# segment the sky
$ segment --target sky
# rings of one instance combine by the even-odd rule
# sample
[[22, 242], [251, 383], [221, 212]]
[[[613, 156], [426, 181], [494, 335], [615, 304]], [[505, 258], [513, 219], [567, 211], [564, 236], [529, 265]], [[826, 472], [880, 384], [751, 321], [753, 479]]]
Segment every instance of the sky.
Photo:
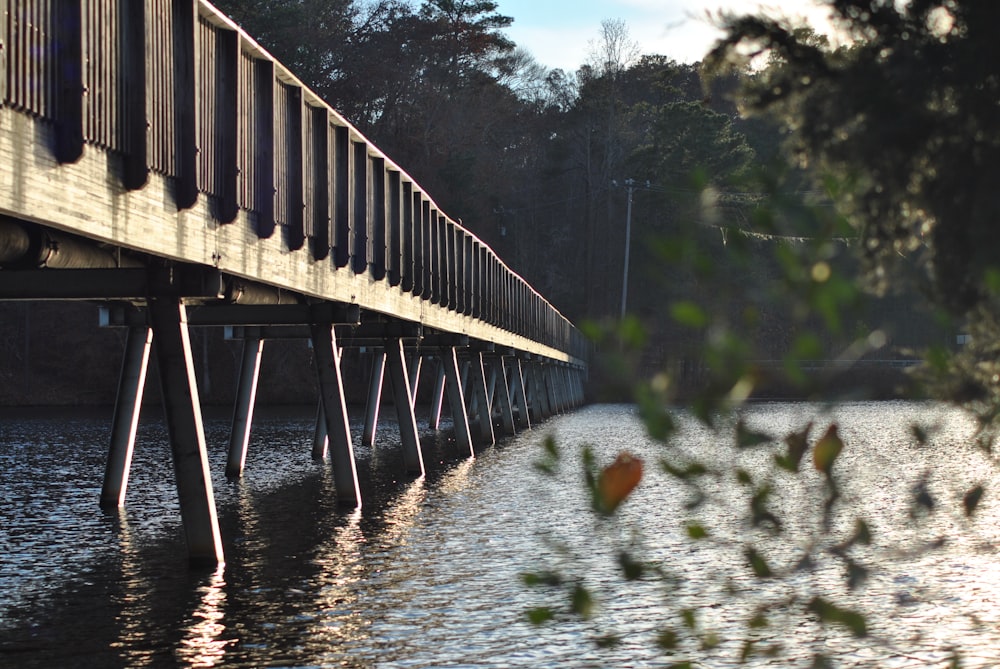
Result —
[[754, 12], [762, 7], [790, 17], [805, 17], [822, 32], [822, 21], [828, 11], [816, 5], [815, 0], [772, 0], [768, 2], [753, 0], [497, 0], [499, 14], [514, 17], [514, 24], [505, 32], [518, 46], [527, 49], [541, 65], [572, 72], [588, 61], [591, 45], [599, 40], [602, 20], [624, 20], [631, 39], [638, 43], [641, 54], [660, 54], [685, 63], [700, 61], [719, 34], [707, 21], [706, 12], [724, 9], [744, 13]]

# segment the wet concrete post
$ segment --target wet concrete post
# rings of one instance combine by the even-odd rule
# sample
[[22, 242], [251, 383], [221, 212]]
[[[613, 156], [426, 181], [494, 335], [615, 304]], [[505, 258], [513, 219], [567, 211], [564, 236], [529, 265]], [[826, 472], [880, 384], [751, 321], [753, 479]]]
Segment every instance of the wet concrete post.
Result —
[[199, 396], [191, 350], [185, 306], [178, 297], [154, 297], [149, 300], [149, 314], [153, 332], [153, 344], [157, 358], [167, 430], [171, 448], [181, 513], [191, 563], [206, 564], [224, 563], [224, 557], [208, 461]]
[[133, 326], [128, 330], [112, 425], [111, 442], [100, 500], [100, 508], [115, 508], [124, 505], [125, 497], [148, 366], [148, 362], [152, 341], [152, 329], [146, 326]]
[[435, 430], [439, 429], [441, 412], [442, 408], [446, 382], [445, 361], [443, 357], [439, 356], [435, 384], [432, 393], [429, 418], [429, 428]]
[[365, 421], [362, 439], [362, 444], [369, 447], [374, 444], [380, 408], [384, 377], [386, 357], [386, 352], [380, 348], [373, 350], [373, 358], [366, 407]]
[[475, 453], [469, 428], [468, 418], [460, 375], [457, 354], [455, 347], [447, 347], [441, 351], [441, 362], [446, 380], [444, 386], [447, 393], [453, 418], [456, 439], [460, 452], [468, 451], [469, 455], [474, 457]]
[[387, 341], [383, 356], [388, 365], [390, 382], [398, 421], [405, 465], [408, 472], [423, 476], [425, 471], [413, 407], [413, 398], [410, 391], [411, 386], [405, 359], [405, 354], [401, 340]]
[[226, 473], [227, 478], [234, 479], [241, 477], [244, 469], [252, 425], [264, 340], [261, 336], [259, 327], [247, 328], [244, 338], [242, 357], [227, 460]]
[[494, 396], [494, 405], [498, 406], [500, 414], [502, 428], [505, 434], [514, 434], [516, 430], [513, 413], [513, 408], [510, 399], [510, 392], [509, 377], [505, 357], [499, 356], [493, 360], [491, 367], [493, 376], [496, 382], [496, 390]]
[[483, 447], [495, 445], [495, 437], [492, 425], [491, 409], [487, 397], [487, 390], [483, 356], [482, 352], [473, 352], [468, 363], [468, 382], [470, 386], [471, 404], [474, 408], [477, 428], [473, 433], [476, 445]]
[[510, 359], [510, 393], [513, 407], [517, 410], [516, 417], [516, 422], [517, 426], [523, 429], [527, 429], [531, 427], [531, 421], [529, 415], [527, 398], [525, 392], [525, 384], [523, 376], [521, 362], [519, 358], [514, 357]]
[[337, 346], [332, 323], [311, 323], [310, 328], [323, 411], [330, 448], [337, 498], [340, 503], [348, 506], [361, 507], [361, 497], [346, 404], [341, 367], [341, 356]]

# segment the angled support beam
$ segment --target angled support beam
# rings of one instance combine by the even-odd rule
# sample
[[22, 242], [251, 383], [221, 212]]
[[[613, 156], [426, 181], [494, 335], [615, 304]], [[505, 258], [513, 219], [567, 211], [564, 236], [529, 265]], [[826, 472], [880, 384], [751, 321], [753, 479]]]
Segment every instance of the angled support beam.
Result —
[[388, 366], [390, 380], [398, 421], [405, 465], [408, 472], [423, 476], [425, 471], [413, 408], [413, 400], [402, 341], [398, 339], [386, 342], [385, 350], [382, 355]]
[[410, 384], [411, 401], [411, 406], [415, 407], [416, 403], [419, 386], [420, 374], [422, 366], [422, 357], [419, 352], [414, 351], [409, 357], [408, 372]]
[[228, 453], [226, 476], [231, 479], [242, 477], [250, 437], [264, 341], [260, 334], [259, 328], [248, 328], [243, 343], [243, 351]]
[[526, 430], [531, 427], [531, 421], [529, 415], [527, 398], [525, 392], [525, 383], [520, 359], [515, 358], [511, 358], [509, 367], [510, 371], [509, 379], [510, 387], [510, 394], [513, 406], [517, 410], [516, 417], [516, 426]]
[[386, 351], [380, 348], [373, 351], [372, 365], [366, 409], [364, 428], [362, 438], [362, 444], [369, 447], [374, 444], [380, 408], [386, 360]]
[[470, 394], [472, 398], [471, 404], [475, 407], [477, 429], [473, 431], [475, 445], [488, 447], [495, 444], [495, 436], [493, 432], [491, 410], [487, 395], [487, 387], [482, 353], [472, 353], [471, 360], [467, 363], [469, 372], [467, 380], [471, 387]]
[[501, 419], [501, 426], [505, 434], [515, 434], [516, 428], [510, 396], [510, 376], [508, 372], [505, 357], [496, 357], [491, 364], [491, 376], [498, 386], [494, 395], [493, 404], [498, 405]]
[[148, 362], [152, 341], [152, 328], [137, 326], [128, 330], [112, 426], [111, 443], [100, 500], [101, 508], [116, 508], [124, 505], [125, 497], [148, 366]]
[[326, 418], [321, 397], [318, 402], [313, 442], [312, 457], [317, 460], [322, 460], [326, 458], [327, 454], [329, 441], [327, 431]]
[[429, 429], [438, 430], [440, 425], [440, 419], [446, 383], [446, 372], [445, 368], [447, 363], [443, 357], [439, 357], [439, 363], [437, 367], [437, 375], [431, 399], [429, 422]]
[[332, 324], [327, 322], [311, 324], [312, 341], [326, 431], [329, 438], [338, 501], [344, 505], [361, 507], [361, 498], [346, 405], [340, 361]]
[[178, 297], [154, 297], [149, 300], [149, 312], [158, 364], [168, 436], [170, 441], [180, 507], [190, 559], [193, 563], [208, 564], [224, 563], [224, 558], [208, 461], [202, 418], [184, 305]]
[[533, 416], [535, 422], [539, 422], [544, 419], [552, 415], [552, 411], [549, 402], [548, 394], [546, 390], [542, 370], [539, 363], [532, 363], [529, 369], [532, 389], [532, 400], [533, 408], [537, 413], [537, 417]]
[[447, 393], [453, 418], [456, 438], [460, 452], [467, 451], [473, 458], [475, 454], [469, 428], [468, 418], [459, 370], [459, 366], [455, 347], [450, 347], [441, 351], [441, 360], [444, 371], [445, 381], [445, 389]]

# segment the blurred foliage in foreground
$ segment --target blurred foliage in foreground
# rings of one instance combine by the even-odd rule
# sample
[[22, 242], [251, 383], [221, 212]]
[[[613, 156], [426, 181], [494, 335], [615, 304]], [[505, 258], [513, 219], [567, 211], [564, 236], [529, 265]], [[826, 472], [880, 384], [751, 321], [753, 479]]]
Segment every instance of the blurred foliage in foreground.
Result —
[[[769, 468], [763, 475], [676, 449], [678, 354], [659, 371], [636, 381], [649, 323], [632, 319], [590, 332], [613, 355], [609, 366], [631, 387], [650, 436], [664, 444], [657, 466], [690, 492], [691, 513], [710, 507], [719, 480], [734, 477], [742, 491], [746, 539], [736, 572], [760, 585], [807, 576], [832, 563], [841, 572], [847, 592], [854, 592], [877, 565], [865, 560], [874, 530], [862, 519], [851, 520], [843, 503], [838, 462], [846, 447], [835, 423], [822, 432], [809, 426], [783, 435], [758, 431], [739, 420], [739, 408], [770, 375], [814, 398], [823, 396], [825, 379], [806, 368], [832, 340], [843, 346], [837, 362], [850, 366], [886, 344], [886, 332], [859, 326], [870, 299], [904, 289], [925, 296], [945, 331], [970, 335], [965, 346], [935, 345], [913, 353], [923, 360], [906, 392], [955, 401], [978, 418], [978, 447], [991, 457], [1000, 410], [1000, 226], [996, 185], [1000, 171], [1000, 42], [993, 33], [1000, 17], [1000, 5], [979, 0], [826, 0], [842, 46], [834, 48], [813, 30], [764, 16], [721, 16], [726, 34], [704, 64], [709, 73], [742, 73], [745, 84], [737, 96], [744, 115], [769, 117], [787, 127], [787, 148], [796, 182], [790, 185], [776, 171], [742, 174], [742, 196], [736, 197], [703, 182], [678, 228], [660, 238], [655, 247], [664, 267], [684, 267], [687, 283], [662, 286], [662, 307], [671, 327], [695, 333], [707, 376], [690, 404], [690, 414], [739, 452], [763, 451]], [[867, 638], [871, 622], [858, 610], [838, 604], [836, 592], [819, 592], [809, 597], [769, 601], [748, 615], [741, 662], [781, 653], [780, 645], [759, 642], [777, 609]], [[641, 476], [643, 464], [627, 453], [603, 468], [587, 450], [582, 461], [594, 513], [610, 521]], [[718, 642], [689, 609], [681, 609], [673, 625], [665, 625], [656, 643], [674, 667], [694, 666], [679, 649], [696, 648], [707, 659]], [[546, 570], [524, 576], [529, 585], [563, 588], [567, 593], [565, 610], [541, 607], [530, 613], [539, 624], [566, 615], [588, 618], [599, 602], [574, 574]], [[762, 321], [779, 312], [792, 324], [782, 364], [762, 369], [752, 335]], [[818, 481], [805, 513], [819, 520], [810, 532], [790, 522], [773, 502], [780, 487]], [[899, 477], [912, 477], [911, 521], [933, 513], [939, 506], [916, 472], [900, 470]], [[662, 577], [654, 564], [624, 548], [618, 558], [623, 580]], [[767, 538], [783, 534], [801, 548], [793, 562], [778, 563], [768, 556]], [[960, 495], [957, 512], [972, 518], [989, 491], [977, 484]], [[706, 262], [704, 230], [723, 231], [725, 262]], [[753, 281], [763, 244], [777, 270], [763, 284]], [[695, 544], [712, 536], [711, 519], [688, 524], [687, 537]], [[556, 470], [561, 451], [551, 442], [538, 466], [548, 473]], [[734, 206], [746, 223], [735, 231], [716, 224]], [[833, 666], [835, 652], [820, 643], [813, 666]], [[952, 667], [960, 664], [961, 649], [941, 648]], [[596, 643], [611, 646], [621, 641], [609, 630]], [[927, 434], [915, 425], [912, 441], [923, 445]], [[802, 177], [809, 174], [814, 184], [803, 189]], [[604, 490], [617, 491], [609, 504]]]

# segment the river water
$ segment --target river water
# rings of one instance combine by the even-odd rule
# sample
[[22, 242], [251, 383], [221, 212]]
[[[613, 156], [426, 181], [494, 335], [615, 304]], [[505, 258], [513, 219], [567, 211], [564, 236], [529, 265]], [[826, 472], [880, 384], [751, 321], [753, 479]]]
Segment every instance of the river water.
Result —
[[[837, 465], [843, 505], [830, 521], [834, 536], [849, 537], [857, 517], [869, 523], [873, 541], [850, 549], [855, 564], [868, 566], [868, 579], [850, 590], [844, 561], [822, 548], [822, 480], [810, 465], [798, 477], [770, 472], [776, 445], [742, 449], [678, 411], [679, 435], [670, 448], [649, 439], [632, 405], [596, 405], [554, 418], [469, 459], [460, 459], [446, 429], [421, 435], [429, 474], [419, 481], [406, 477], [392, 421], [382, 422], [375, 449], [357, 449], [365, 508], [350, 513], [336, 507], [329, 464], [311, 461], [312, 415], [306, 412], [266, 416], [256, 422], [243, 480], [232, 484], [223, 477], [228, 420], [209, 417], [206, 427], [227, 565], [215, 571], [193, 571], [187, 564], [164, 426], [154, 418], [142, 420], [125, 509], [109, 514], [97, 509], [109, 433], [109, 415], [4, 415], [0, 426], [0, 667], [665, 667], [684, 660], [703, 667], [811, 666], [817, 654], [831, 658], [832, 666], [945, 667], [959, 648], [963, 667], [1000, 667], [1000, 562], [997, 555], [997, 472], [988, 454], [972, 446], [973, 425], [954, 409], [921, 403], [852, 403], [832, 409], [810, 404], [759, 404], [742, 411], [745, 424], [776, 436], [814, 420], [813, 440], [834, 420], [846, 445]], [[590, 514], [578, 456], [586, 443], [602, 465], [625, 449], [647, 461], [644, 480], [613, 519]], [[525, 586], [521, 574], [555, 570], [586, 587], [597, 603], [588, 619], [559, 612], [568, 600], [562, 588]], [[822, 623], [805, 610], [815, 596], [866, 615], [869, 635], [857, 639], [846, 627]], [[783, 533], [745, 523], [750, 490], [767, 479], [774, 489], [767, 506], [782, 522]], [[712, 471], [699, 479], [705, 503], [691, 506], [699, 491], [656, 466], [661, 457], [677, 465], [699, 457]], [[623, 580], [616, 556], [624, 549], [663, 577]], [[547, 436], [554, 436], [564, 456], [554, 477], [536, 469]], [[778, 577], [754, 580], [745, 555], [752, 540]], [[963, 514], [962, 495], [978, 483], [987, 489], [973, 518]], [[538, 626], [528, 621], [528, 610], [551, 606], [557, 620]], [[768, 626], [748, 631], [746, 622], [765, 609]], [[910, 427], [916, 423], [932, 435], [926, 445], [917, 444]], [[676, 634], [674, 649], [662, 650], [655, 643], [668, 630]], [[708, 538], [690, 541], [685, 528], [696, 522]], [[915, 492], [934, 500], [933, 514], [914, 502]], [[747, 638], [759, 652], [739, 662]], [[604, 649], [594, 640], [612, 635], [619, 643]], [[756, 484], [736, 483], [734, 467]], [[813, 548], [808, 569], [798, 562]]]

